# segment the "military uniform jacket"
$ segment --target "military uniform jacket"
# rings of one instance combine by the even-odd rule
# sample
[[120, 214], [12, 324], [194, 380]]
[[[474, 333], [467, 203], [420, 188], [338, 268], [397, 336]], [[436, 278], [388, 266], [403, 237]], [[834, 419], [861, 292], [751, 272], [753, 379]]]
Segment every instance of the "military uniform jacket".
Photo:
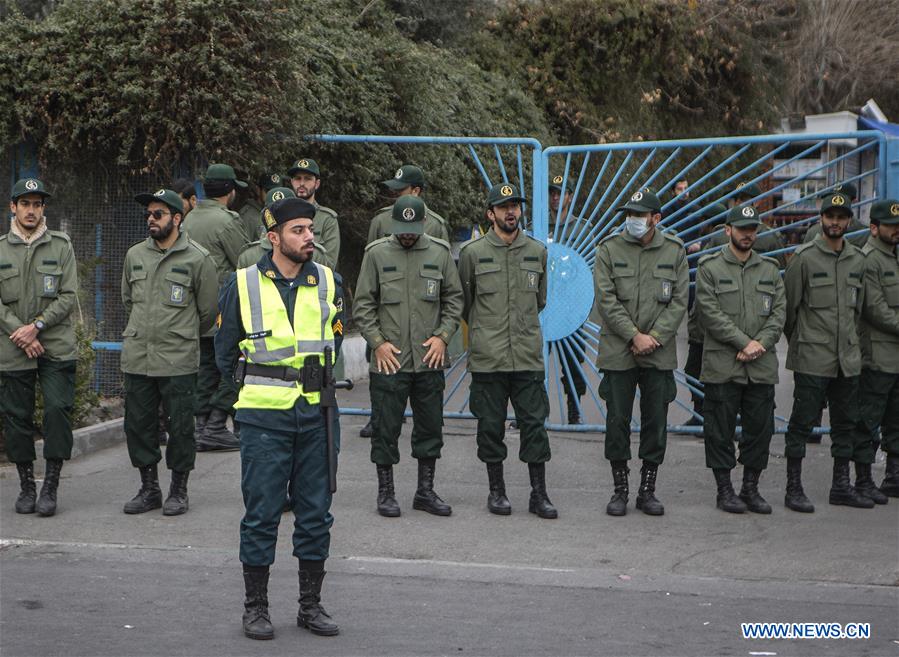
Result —
[[[594, 282], [596, 293], [595, 308], [600, 318], [602, 329], [597, 366], [602, 369], [620, 371], [638, 367], [672, 370], [677, 368], [676, 335], [687, 309], [689, 289], [689, 269], [683, 244], [677, 237], [656, 229], [650, 243], [645, 246], [638, 240], [625, 232], [612, 235], [601, 241], [597, 248], [594, 272]], [[648, 356], [634, 356], [630, 350], [632, 339], [640, 332], [654, 337], [661, 345]]]
[[195, 209], [190, 212], [185, 222], [185, 229], [191, 239], [207, 250], [212, 257], [216, 269], [219, 286], [225, 281], [229, 273], [235, 271], [240, 252], [248, 241], [243, 223], [237, 213], [229, 210], [216, 201], [209, 199], [200, 200]]
[[[391, 205], [378, 211], [372, 220], [369, 228], [368, 241], [369, 244], [390, 234], [393, 206]], [[441, 216], [426, 206], [426, 211], [424, 227], [424, 232], [428, 235], [449, 243], [449, 230], [446, 220]]]
[[784, 332], [789, 341], [787, 368], [797, 372], [825, 377], [837, 377], [841, 370], [846, 377], [860, 374], [861, 364], [858, 330], [858, 318], [863, 298], [864, 257], [860, 249], [845, 241], [843, 250], [838, 254], [831, 250], [820, 234], [814, 241], [797, 248], [787, 267], [784, 278], [788, 306]]
[[[741, 264], [729, 246], [724, 246], [716, 253], [700, 259], [696, 279], [696, 307], [704, 337], [703, 358], [701, 378], [704, 383], [754, 383], [777, 384], [779, 366], [776, 351], [776, 345], [781, 335], [786, 315], [786, 298], [777, 261], [752, 251], [747, 261]], [[737, 353], [747, 346], [750, 340], [757, 340], [767, 351], [755, 360], [744, 363], [737, 360]]]
[[546, 269], [547, 253], [544, 245], [520, 230], [514, 241], [508, 245], [491, 229], [486, 235], [465, 244], [460, 251], [459, 270], [464, 297], [463, 316], [469, 324], [469, 349], [468, 368], [471, 372], [522, 371], [543, 370], [543, 342], [539, 314], [546, 304]]
[[[273, 248], [266, 234], [259, 240], [251, 242], [245, 246], [238, 259], [237, 268], [245, 268], [257, 263], [262, 256], [266, 253], [271, 253]], [[323, 265], [333, 270], [336, 264], [324, 248], [323, 246], [316, 242], [313, 242], [313, 261]]]
[[244, 205], [240, 208], [239, 213], [240, 218], [243, 225], [247, 242], [251, 242], [259, 240], [264, 230], [261, 217], [262, 207], [256, 199], [248, 199]]
[[0, 237], [0, 352], [0, 371], [11, 371], [37, 369], [37, 359], [31, 359], [7, 337], [17, 329], [39, 318], [45, 322], [46, 327], [37, 338], [45, 349], [44, 358], [59, 361], [77, 360], [75, 333], [71, 315], [77, 304], [77, 269], [72, 246], [68, 236], [63, 232], [48, 230], [29, 246], [12, 232]]
[[895, 249], [891, 249], [878, 238], [871, 236], [862, 251], [865, 259], [864, 292], [860, 333], [863, 364], [865, 368], [892, 374], [899, 374], [899, 254]]
[[328, 266], [334, 270], [338, 261], [341, 244], [341, 239], [338, 218], [336, 211], [321, 205], [316, 204], [316, 213], [313, 219], [313, 233], [316, 242], [322, 246], [331, 259], [334, 264]]
[[[458, 327], [463, 307], [463, 295], [458, 273], [448, 243], [423, 234], [411, 249], [404, 249], [394, 236], [379, 239], [367, 246], [358, 279], [353, 309], [353, 317], [368, 345], [374, 350], [387, 340], [402, 351], [396, 356], [403, 372], [419, 372], [431, 369], [422, 360], [427, 350], [421, 344], [436, 334], [447, 344]], [[372, 357], [371, 370], [377, 371], [376, 361]]]
[[183, 232], [172, 247], [163, 252], [151, 237], [131, 247], [125, 256], [121, 285], [121, 294], [129, 322], [122, 334], [124, 339], [121, 358], [122, 371], [129, 374], [160, 377], [197, 373], [199, 364], [199, 338], [214, 325], [217, 309], [218, 284], [214, 262], [207, 251]]

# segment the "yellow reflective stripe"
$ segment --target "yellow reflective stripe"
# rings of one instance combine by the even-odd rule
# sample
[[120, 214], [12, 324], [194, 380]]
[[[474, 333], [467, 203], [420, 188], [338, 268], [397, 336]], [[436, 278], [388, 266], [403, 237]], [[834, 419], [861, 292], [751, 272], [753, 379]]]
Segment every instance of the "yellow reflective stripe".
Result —
[[254, 375], [247, 375], [244, 380], [244, 385], [253, 385], [270, 386], [290, 388], [291, 387], [296, 387], [297, 383], [293, 381], [289, 381]]

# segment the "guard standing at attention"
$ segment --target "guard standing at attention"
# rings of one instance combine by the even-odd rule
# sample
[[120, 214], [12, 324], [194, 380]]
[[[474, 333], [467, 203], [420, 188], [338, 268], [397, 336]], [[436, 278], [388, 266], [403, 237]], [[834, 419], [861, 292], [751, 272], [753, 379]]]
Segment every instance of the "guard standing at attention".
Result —
[[[273, 639], [268, 606], [269, 567], [274, 562], [278, 528], [289, 484], [294, 515], [293, 552], [299, 561], [299, 609], [296, 623], [316, 634], [330, 636], [338, 634], [338, 627], [321, 605], [321, 591], [329, 549], [332, 518], [326, 422], [320, 405], [326, 347], [338, 352], [342, 337], [343, 292], [341, 279], [332, 270], [312, 261], [314, 205], [298, 198], [284, 198], [262, 212], [273, 250], [263, 255], [257, 263], [230, 276], [220, 295], [221, 324], [215, 338], [217, 360], [223, 376], [232, 377], [241, 384], [237, 405], [237, 419], [241, 426], [241, 482], [245, 511], [240, 530], [240, 552], [246, 592], [243, 631], [252, 639]], [[339, 445], [339, 422], [334, 418], [335, 452]]]
[[370, 377], [370, 387], [373, 429], [371, 459], [376, 464], [378, 479], [377, 509], [382, 516], [393, 517], [401, 515], [393, 484], [393, 466], [399, 462], [398, 442], [407, 401], [411, 402], [414, 423], [411, 437], [412, 455], [418, 462], [418, 484], [412, 507], [440, 516], [450, 516], [451, 508], [432, 490], [436, 464], [442, 450], [443, 400], [447, 345], [458, 327], [463, 305], [461, 282], [448, 243], [424, 234], [425, 203], [416, 196], [407, 195], [398, 199], [392, 210], [393, 220], [389, 236], [377, 240], [366, 247], [356, 290], [353, 316], [373, 354]]
[[314, 205], [316, 209], [313, 225], [315, 239], [329, 255], [335, 267], [339, 259], [341, 239], [337, 212], [330, 208], [318, 204], [316, 197], [321, 185], [321, 174], [319, 166], [316, 161], [309, 158], [299, 158], [288, 171], [291, 186], [296, 196]]
[[[717, 506], [727, 512], [742, 513], [747, 510], [769, 515], [772, 509], [758, 491], [759, 476], [767, 466], [769, 448], [774, 426], [774, 387], [778, 380], [778, 362], [776, 345], [782, 333], [786, 310], [786, 300], [777, 260], [757, 254], [753, 248], [761, 223], [753, 206], [733, 207], [727, 215], [726, 232], [730, 242], [716, 253], [701, 258], [697, 269], [696, 302], [701, 321], [704, 346], [701, 379], [704, 385], [704, 432], [706, 465], [713, 470], [717, 485]], [[733, 437], [736, 429], [738, 415], [743, 419], [739, 461], [743, 464], [743, 484], [738, 498], [731, 483], [731, 471], [736, 465]]]
[[798, 246], [783, 275], [787, 299], [787, 313], [784, 332], [789, 341], [786, 367], [794, 372], [793, 406], [785, 439], [785, 454], [787, 462], [786, 508], [810, 514], [815, 508], [803, 491], [801, 471], [807, 441], [826, 399], [830, 409], [833, 468], [833, 479], [829, 497], [830, 504], [872, 509], [875, 503], [850, 484], [849, 462], [863, 458], [863, 444], [871, 441], [863, 430], [858, 405], [859, 376], [861, 372], [858, 321], [863, 301], [863, 279], [865, 258], [860, 249], [843, 239], [852, 216], [850, 197], [837, 192], [824, 200], [821, 210], [822, 233], [811, 242]]
[[[856, 463], [856, 490], [881, 504], [887, 503], [887, 497], [899, 497], [899, 199], [885, 199], [872, 204], [870, 212], [871, 234], [863, 250], [865, 261], [864, 298], [860, 328], [862, 363], [859, 398], [862, 418], [871, 439], [869, 443], [864, 443]], [[871, 470], [879, 443], [887, 457], [886, 474], [879, 491], [874, 486]]]
[[545, 464], [551, 457], [549, 441], [544, 424], [550, 408], [544, 382], [543, 342], [539, 314], [546, 304], [546, 247], [521, 230], [522, 203], [526, 200], [507, 184], [497, 184], [490, 189], [487, 201], [488, 215], [494, 226], [487, 234], [464, 245], [460, 251], [459, 270], [464, 296], [463, 316], [469, 324], [469, 347], [468, 368], [471, 373], [470, 398], [471, 411], [478, 420], [477, 436], [478, 458], [486, 464], [489, 482], [488, 511], [505, 516], [511, 513], [511, 505], [506, 495], [503, 466], [507, 451], [504, 439], [507, 408], [511, 399], [520, 432], [519, 459], [528, 464], [531, 489], [528, 511], [542, 518], [556, 519], [559, 515], [546, 493]]
[[[134, 199], [146, 207], [145, 217], [149, 238], [129, 248], [124, 260], [121, 285], [121, 292], [128, 323], [123, 333], [121, 367], [124, 374], [125, 406], [124, 429], [131, 463], [140, 472], [141, 486], [136, 496], [124, 505], [124, 513], [138, 514], [162, 507], [164, 515], [180, 515], [188, 510], [187, 482], [195, 463], [194, 424], [196, 377], [199, 366], [199, 337], [214, 325], [217, 307], [218, 283], [215, 264], [207, 251], [181, 231], [182, 205], [179, 193], [161, 188], [157, 192], [137, 195]], [[167, 419], [166, 465], [172, 472], [169, 495], [163, 504], [158, 478], [158, 463], [161, 459], [157, 429], [160, 403]]]
[[[77, 353], [75, 332], [71, 317], [77, 302], [77, 269], [70, 238], [61, 231], [49, 230], [44, 213], [46, 200], [51, 195], [37, 178], [25, 178], [16, 182], [12, 189], [10, 211], [13, 215], [9, 233], [0, 237], [0, 388], [0, 415], [5, 423], [7, 456], [16, 466], [20, 480], [20, 492], [15, 504], [16, 512], [52, 516], [56, 513], [58, 484], [63, 461], [70, 459], [73, 443], [71, 416], [74, 403]], [[43, 487], [37, 498], [33, 466], [36, 457], [34, 439], [35, 383], [39, 379], [43, 395], [43, 453], [46, 463]]]
[[[236, 196], [236, 187], [246, 187], [246, 182], [237, 179], [233, 167], [223, 164], [211, 164], [207, 169], [202, 187], [207, 198], [199, 201], [185, 225], [190, 238], [209, 251], [215, 264], [220, 286], [235, 271], [239, 255], [247, 241], [241, 217], [229, 209]], [[216, 363], [214, 340], [214, 325], [200, 339], [200, 367], [197, 378], [195, 437], [197, 451], [234, 450], [239, 448], [239, 439], [225, 426], [232, 413], [237, 394], [233, 381], [220, 376]]]
[[[867, 244], [870, 233], [865, 229], [869, 228], [862, 223], [854, 215], [850, 220], [847, 230], [847, 234], [858, 233], [847, 239], [849, 242], [861, 249]], [[852, 183], [838, 183], [831, 189], [821, 194], [819, 197], [824, 200], [836, 193], [840, 193], [848, 197], [851, 204], [858, 200], [858, 191], [856, 185]], [[821, 223], [819, 221], [813, 223], [806, 232], [803, 238], [803, 243], [808, 243], [814, 240], [821, 232]], [[859, 231], [866, 231], [860, 234]]]
[[[383, 181], [383, 185], [399, 198], [409, 195], [420, 197], [425, 188], [425, 179], [422, 169], [414, 165], [403, 165], [396, 172], [393, 178]], [[368, 236], [368, 243], [389, 235], [393, 224], [392, 213], [392, 206], [388, 206], [379, 210], [371, 220]], [[427, 206], [423, 233], [449, 243], [449, 230], [446, 220]]]
[[665, 456], [668, 405], [677, 397], [673, 371], [677, 366], [676, 335], [687, 309], [689, 279], [685, 248], [678, 238], [655, 228], [662, 217], [660, 200], [652, 190], [645, 188], [633, 194], [628, 203], [617, 210], [626, 214], [624, 230], [602, 240], [597, 247], [594, 280], [596, 291], [596, 308], [603, 322], [597, 365], [603, 374], [598, 393], [607, 403], [605, 456], [611, 463], [615, 491], [606, 509], [608, 515], [621, 516], [626, 514], [629, 489], [628, 483], [632, 410], [636, 391], [640, 387], [640, 439], [639, 456], [643, 462], [636, 507], [649, 515], [663, 515], [664, 507], [654, 495], [658, 468]]

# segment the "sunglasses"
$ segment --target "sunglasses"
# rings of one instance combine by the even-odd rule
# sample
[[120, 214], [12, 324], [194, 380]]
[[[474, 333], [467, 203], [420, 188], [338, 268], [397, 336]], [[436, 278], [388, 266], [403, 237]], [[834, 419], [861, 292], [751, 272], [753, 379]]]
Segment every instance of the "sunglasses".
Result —
[[149, 210], [144, 213], [144, 220], [149, 219], [150, 216], [154, 217], [157, 220], [161, 220], [164, 216], [172, 214], [170, 212], [157, 209], [149, 212]]

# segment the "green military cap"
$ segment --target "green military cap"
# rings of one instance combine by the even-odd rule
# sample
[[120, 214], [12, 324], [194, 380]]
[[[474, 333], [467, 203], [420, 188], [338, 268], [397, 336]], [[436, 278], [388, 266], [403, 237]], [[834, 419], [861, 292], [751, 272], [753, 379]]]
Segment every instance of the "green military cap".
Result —
[[[554, 190], [562, 194], [562, 186], [564, 178], [561, 174], [553, 177], [549, 186], [549, 190]], [[566, 191], [571, 192], [571, 187], [570, 183], [566, 183], [565, 186]]]
[[651, 189], [647, 187], [640, 190], [634, 193], [626, 204], [616, 209], [617, 212], [631, 211], [641, 213], [649, 212], [656, 213], [661, 213], [661, 203], [656, 193]]
[[183, 199], [177, 192], [167, 189], [160, 189], [153, 193], [144, 193], [138, 194], [134, 197], [136, 201], [146, 207], [152, 202], [156, 201], [165, 204], [171, 209], [173, 213], [183, 214]]
[[11, 200], [15, 201], [20, 197], [29, 194], [36, 194], [46, 198], [52, 195], [46, 191], [43, 182], [36, 178], [24, 178], [17, 181], [12, 188]]
[[311, 174], [320, 179], [320, 170], [319, 166], [315, 160], [308, 158], [299, 158], [288, 170], [288, 175], [293, 176], [301, 172], [306, 172]]
[[267, 192], [277, 187], [283, 187], [285, 183], [280, 173], [263, 173], [257, 180], [257, 185], [263, 190]]
[[750, 199], [755, 198], [761, 195], [761, 191], [759, 187], [756, 183], [739, 183], [735, 189], [734, 199], [738, 200], [742, 197]]
[[396, 172], [393, 178], [382, 182], [383, 184], [393, 190], [400, 190], [409, 187], [424, 187], [425, 183], [424, 174], [421, 168], [414, 165], [402, 165]]
[[883, 199], [871, 204], [870, 219], [884, 225], [894, 225], [899, 224], [899, 200], [895, 199]]
[[314, 218], [316, 210], [314, 205], [303, 199], [294, 197], [292, 198], [287, 197], [274, 201], [271, 206], [263, 209], [262, 218], [263, 224], [267, 230], [272, 230], [278, 225], [283, 224], [289, 221], [300, 218]]
[[851, 206], [851, 199], [846, 195], [842, 193], [833, 193], [825, 197], [819, 213], [823, 214], [830, 210], [841, 210], [848, 215], [846, 216], [853, 217], [853, 212]]
[[391, 233], [395, 235], [400, 234], [423, 234], [426, 209], [425, 205], [422, 199], [413, 195], [406, 195], [399, 198], [394, 205], [392, 211]]
[[711, 219], [711, 218], [726, 214], [728, 211], [727, 207], [721, 203], [714, 203], [706, 208], [702, 213], [702, 217], [705, 219]]
[[247, 187], [247, 183], [237, 179], [234, 168], [226, 164], [211, 164], [207, 169], [204, 179], [206, 181], [230, 181], [238, 186], [243, 188]]
[[491, 207], [512, 201], [522, 203], [526, 201], [526, 198], [515, 190], [513, 186], [507, 183], [499, 183], [492, 186], [488, 194], [487, 203], [488, 207]]
[[726, 224], [738, 228], [757, 227], [761, 224], [761, 220], [759, 219], [757, 210], [751, 205], [737, 206], [730, 209], [726, 218]]
[[852, 183], [837, 183], [832, 189], [820, 194], [819, 198], [825, 198], [835, 193], [840, 193], [850, 198], [850, 200], [856, 200], [858, 197], [858, 191], [856, 186]]
[[296, 194], [292, 189], [285, 187], [275, 187], [267, 191], [265, 199], [265, 206], [270, 207], [274, 202], [288, 198], [296, 198]]

